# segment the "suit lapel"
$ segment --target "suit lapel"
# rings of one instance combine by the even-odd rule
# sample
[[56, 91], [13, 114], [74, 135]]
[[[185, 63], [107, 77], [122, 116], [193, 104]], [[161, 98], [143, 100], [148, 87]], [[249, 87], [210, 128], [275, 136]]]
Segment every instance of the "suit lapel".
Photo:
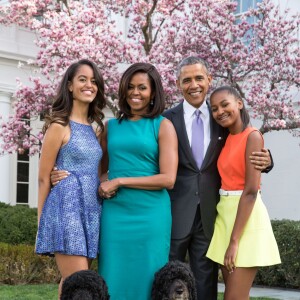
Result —
[[198, 169], [196, 162], [193, 156], [192, 152], [188, 138], [185, 125], [183, 107], [183, 103], [180, 103], [173, 111], [173, 119], [172, 117], [174, 127], [175, 127], [178, 137], [180, 147], [184, 150], [183, 151], [189, 160], [193, 165], [195, 169]]

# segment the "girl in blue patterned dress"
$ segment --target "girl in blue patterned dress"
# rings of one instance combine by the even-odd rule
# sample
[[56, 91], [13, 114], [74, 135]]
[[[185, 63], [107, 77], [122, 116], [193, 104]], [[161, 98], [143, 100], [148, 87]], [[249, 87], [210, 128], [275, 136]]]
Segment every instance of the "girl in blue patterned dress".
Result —
[[[69, 67], [63, 77], [50, 113], [46, 120], [43, 130], [45, 134], [41, 153], [39, 173], [38, 229], [36, 244], [36, 254], [54, 255], [57, 265], [62, 277], [59, 289], [59, 295], [63, 280], [68, 276], [77, 271], [88, 269], [92, 259], [97, 256], [98, 250], [100, 219], [102, 206], [98, 196], [99, 178], [99, 169], [102, 152], [98, 139], [99, 132], [103, 129], [102, 119], [104, 118], [102, 111], [105, 105], [104, 90], [104, 81], [96, 65], [88, 60], [80, 60]], [[68, 170], [69, 176], [51, 189], [50, 178], [50, 173], [55, 165], [60, 169]], [[91, 125], [94, 121], [97, 126], [95, 130]]]

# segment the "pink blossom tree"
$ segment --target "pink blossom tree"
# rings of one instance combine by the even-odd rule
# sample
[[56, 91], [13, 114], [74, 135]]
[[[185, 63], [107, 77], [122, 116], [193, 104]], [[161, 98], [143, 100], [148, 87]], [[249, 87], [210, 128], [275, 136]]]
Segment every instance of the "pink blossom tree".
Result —
[[[86, 57], [96, 62], [104, 74], [109, 107], [116, 111], [116, 94], [120, 72], [118, 66], [122, 64], [129, 64], [139, 61], [151, 62], [158, 68], [162, 76], [169, 106], [178, 101], [180, 97], [175, 85], [177, 64], [183, 57], [194, 55], [204, 58], [209, 62], [214, 80], [214, 87], [226, 83], [236, 87], [251, 109], [252, 117], [262, 119], [262, 125], [260, 129], [263, 133], [268, 131], [286, 129], [297, 135], [300, 125], [299, 102], [294, 100], [298, 96], [300, 83], [299, 72], [300, 53], [298, 36], [300, 19], [299, 14], [288, 15], [288, 11], [280, 13], [279, 8], [269, 0], [264, 1], [238, 18], [236, 16], [237, 2], [226, 0], [159, 0], [138, 0], [66, 1], [10, 0], [10, 6], [0, 8], [0, 23], [7, 25], [15, 24], [29, 28], [37, 33], [36, 43], [39, 48], [39, 53], [35, 61], [29, 63], [37, 67], [47, 81], [32, 77], [33, 88], [20, 86], [15, 95], [16, 100], [15, 113], [8, 121], [2, 124], [1, 136], [5, 143], [5, 151], [9, 152], [29, 148], [31, 153], [36, 153], [42, 137], [40, 134], [34, 136], [30, 135], [31, 130], [28, 120], [36, 116], [49, 107], [58, 81], [65, 69], [72, 61]], [[115, 16], [126, 19], [127, 31], [120, 32], [116, 25]]]
[[100, 1], [55, 1], [51, 0], [43, 1], [35, 0], [31, 1], [10, 1], [10, 5], [1, 7], [0, 16], [0, 23], [7, 25], [16, 24], [30, 29], [36, 32], [37, 39], [35, 42], [39, 49], [36, 59], [27, 63], [38, 69], [34, 72], [43, 78], [33, 77], [29, 79], [32, 83], [32, 87], [23, 86], [20, 82], [19, 88], [15, 94], [15, 114], [7, 121], [2, 124], [1, 136], [4, 141], [4, 150], [10, 153], [17, 150], [30, 149], [30, 154], [38, 152], [42, 135], [33, 135], [29, 121], [35, 118], [48, 109], [56, 90], [60, 77], [70, 63], [82, 58], [88, 58], [97, 63], [106, 79], [106, 90], [110, 98], [109, 104], [113, 109], [115, 96], [118, 85], [118, 76], [117, 63], [123, 61], [124, 51], [125, 46], [122, 41], [122, 33], [118, 32], [113, 20], [109, 20], [108, 12]]

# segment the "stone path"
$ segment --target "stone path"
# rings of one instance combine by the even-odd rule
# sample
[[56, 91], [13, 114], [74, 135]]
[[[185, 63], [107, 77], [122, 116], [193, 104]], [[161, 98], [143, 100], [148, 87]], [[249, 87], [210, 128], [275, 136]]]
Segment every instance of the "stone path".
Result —
[[[276, 299], [281, 300], [300, 300], [300, 290], [281, 289], [277, 288], [273, 288], [257, 287], [257, 286], [251, 288], [250, 295], [252, 297], [263, 297]], [[224, 292], [224, 284], [220, 283], [218, 285], [218, 291], [220, 292]]]

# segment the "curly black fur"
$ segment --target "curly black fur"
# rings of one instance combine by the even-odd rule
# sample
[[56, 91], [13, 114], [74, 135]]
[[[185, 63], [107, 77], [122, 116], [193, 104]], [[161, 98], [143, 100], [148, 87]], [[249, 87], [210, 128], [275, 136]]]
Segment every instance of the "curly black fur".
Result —
[[106, 283], [103, 278], [94, 271], [90, 270], [83, 270], [74, 273], [66, 278], [63, 283], [62, 288], [61, 296], [60, 300], [109, 300], [110, 298], [108, 293], [108, 289]]
[[151, 297], [152, 300], [156, 300], [169, 299], [170, 291], [171, 287], [174, 282], [179, 280], [183, 282], [187, 286], [189, 294], [189, 300], [196, 300], [196, 294], [195, 279], [190, 268], [188, 264], [178, 261], [170, 261], [163, 267], [159, 271], [155, 273], [155, 276], [152, 288]]

